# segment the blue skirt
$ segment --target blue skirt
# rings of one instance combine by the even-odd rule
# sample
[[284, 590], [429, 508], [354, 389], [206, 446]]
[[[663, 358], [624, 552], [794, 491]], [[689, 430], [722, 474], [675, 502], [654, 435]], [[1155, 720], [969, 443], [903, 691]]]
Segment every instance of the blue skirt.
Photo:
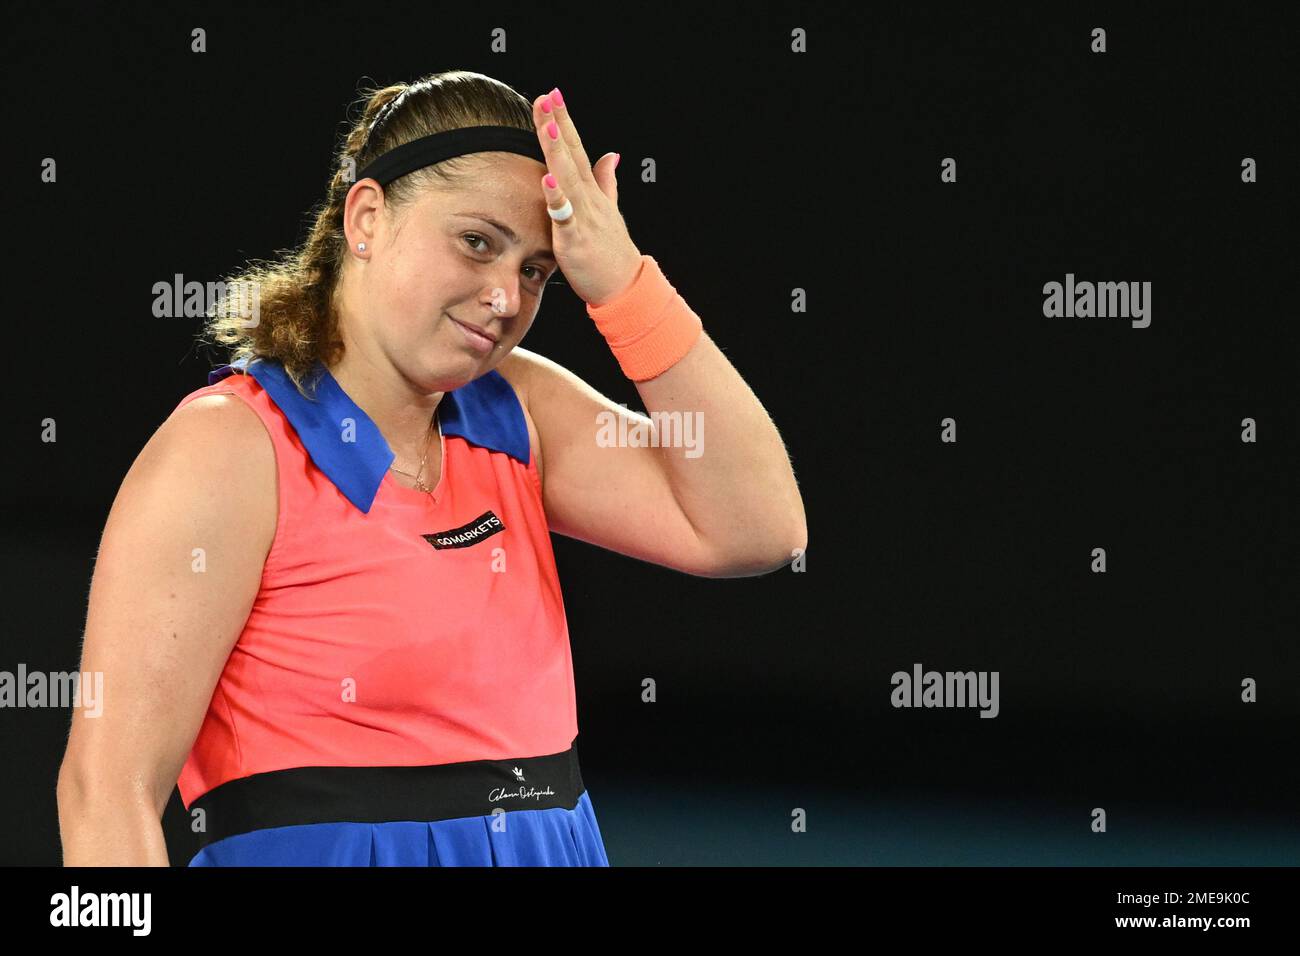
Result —
[[564, 751], [542, 755], [419, 766], [314, 766], [285, 768], [228, 780], [193, 800], [187, 807], [199, 830], [201, 847], [189, 866], [609, 866], [601, 835], [579, 768], [575, 741]]
[[188, 866], [410, 866], [610, 866], [588, 792], [584, 791], [573, 808], [528, 809], [427, 822], [407, 821], [372, 823], [319, 823], [261, 829], [228, 837], [207, 845], [192, 858]]

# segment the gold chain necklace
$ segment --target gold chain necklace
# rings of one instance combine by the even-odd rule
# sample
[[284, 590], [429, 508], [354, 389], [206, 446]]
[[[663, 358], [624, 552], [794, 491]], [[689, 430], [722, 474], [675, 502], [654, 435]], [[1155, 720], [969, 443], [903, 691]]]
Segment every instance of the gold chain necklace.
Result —
[[[422, 479], [422, 475], [426, 465], [430, 444], [426, 445], [425, 453], [422, 458], [418, 472], [413, 475], [410, 473], [402, 471], [391, 465], [389, 469], [405, 476], [415, 478], [415, 490], [431, 493], [433, 489], [429, 488]], [[434, 423], [436, 425], [440, 446], [442, 441], [441, 425], [439, 418], [435, 414]], [[431, 432], [434, 430], [431, 424]]]

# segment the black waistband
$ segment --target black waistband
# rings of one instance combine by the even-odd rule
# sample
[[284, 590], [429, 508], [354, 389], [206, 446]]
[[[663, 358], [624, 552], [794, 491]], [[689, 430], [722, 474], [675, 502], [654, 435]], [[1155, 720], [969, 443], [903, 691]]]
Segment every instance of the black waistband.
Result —
[[361, 822], [431, 821], [491, 814], [494, 810], [573, 809], [585, 789], [580, 774], [575, 740], [568, 750], [549, 755], [422, 766], [358, 767], [305, 767], [266, 772], [226, 782], [196, 799], [188, 808], [193, 822], [196, 808], [205, 811], [199, 819], [201, 847], [238, 834], [266, 828], [318, 823]]

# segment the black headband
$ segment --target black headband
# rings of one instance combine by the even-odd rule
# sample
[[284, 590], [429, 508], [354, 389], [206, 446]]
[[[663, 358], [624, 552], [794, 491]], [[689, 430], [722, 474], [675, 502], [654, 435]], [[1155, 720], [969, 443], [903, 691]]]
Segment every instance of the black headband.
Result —
[[535, 159], [545, 165], [546, 159], [535, 132], [504, 126], [471, 126], [446, 131], [419, 138], [396, 147], [370, 162], [356, 177], [356, 182], [371, 177], [384, 186], [401, 176], [421, 168], [461, 155], [478, 152], [497, 151], [513, 152]]

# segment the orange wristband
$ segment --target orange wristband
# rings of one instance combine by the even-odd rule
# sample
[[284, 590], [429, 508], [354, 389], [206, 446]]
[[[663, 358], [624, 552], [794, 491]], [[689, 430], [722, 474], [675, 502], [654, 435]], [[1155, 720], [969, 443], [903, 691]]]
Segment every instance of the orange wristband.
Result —
[[633, 381], [643, 381], [656, 377], [674, 365], [690, 351], [702, 332], [702, 321], [666, 278], [653, 257], [643, 254], [641, 267], [632, 284], [613, 300], [597, 306], [587, 305], [588, 314], [606, 340], [626, 376]]

